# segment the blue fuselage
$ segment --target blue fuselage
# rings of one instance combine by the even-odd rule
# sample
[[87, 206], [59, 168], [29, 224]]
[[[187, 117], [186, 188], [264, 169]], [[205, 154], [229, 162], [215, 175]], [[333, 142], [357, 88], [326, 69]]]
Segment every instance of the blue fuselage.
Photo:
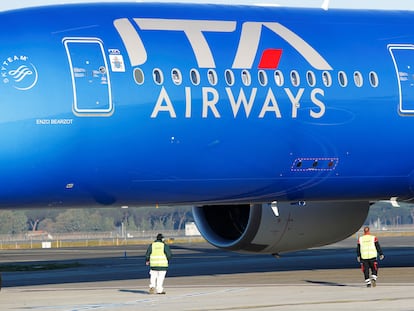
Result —
[[288, 9], [264, 7], [162, 4], [93, 4], [89, 5], [66, 5], [1, 12], [0, 56], [2, 79], [0, 83], [0, 206], [48, 205], [61, 206], [97, 204], [112, 205], [247, 203], [268, 201], [380, 199], [395, 197], [408, 200], [412, 195], [414, 148], [411, 143], [414, 125], [414, 14], [404, 12]]

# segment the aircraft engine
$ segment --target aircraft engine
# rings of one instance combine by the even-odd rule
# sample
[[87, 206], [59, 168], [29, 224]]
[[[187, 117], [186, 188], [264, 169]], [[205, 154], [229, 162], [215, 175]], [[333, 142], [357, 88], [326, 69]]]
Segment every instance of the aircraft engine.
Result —
[[202, 206], [193, 208], [193, 213], [196, 224], [203, 237], [210, 243], [218, 248], [231, 251], [275, 254], [331, 244], [344, 239], [356, 232], [363, 225], [369, 210], [369, 202], [352, 201], [336, 202], [324, 202], [314, 202], [298, 202], [294, 203], [284, 202], [275, 202], [267, 204], [219, 205]]

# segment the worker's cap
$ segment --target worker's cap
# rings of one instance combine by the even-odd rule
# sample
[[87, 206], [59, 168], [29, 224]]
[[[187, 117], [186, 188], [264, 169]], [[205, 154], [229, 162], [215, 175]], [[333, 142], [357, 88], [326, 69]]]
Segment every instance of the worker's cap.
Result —
[[156, 240], [160, 240], [164, 238], [164, 236], [160, 233], [159, 233], [156, 238], [158, 239]]

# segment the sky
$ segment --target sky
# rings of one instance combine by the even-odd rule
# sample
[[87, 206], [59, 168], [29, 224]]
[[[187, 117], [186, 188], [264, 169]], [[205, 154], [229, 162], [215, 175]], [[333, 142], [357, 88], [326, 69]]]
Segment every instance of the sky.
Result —
[[[323, 0], [155, 0], [151, 1], [145, 0], [69, 0], [0, 0], [0, 10], [5, 10], [45, 4], [68, 3], [103, 2], [183, 2], [202, 3], [241, 4], [255, 4], [276, 5], [298, 7], [321, 7]], [[374, 9], [385, 9], [408, 10], [414, 10], [414, 0], [330, 0], [329, 8]]]

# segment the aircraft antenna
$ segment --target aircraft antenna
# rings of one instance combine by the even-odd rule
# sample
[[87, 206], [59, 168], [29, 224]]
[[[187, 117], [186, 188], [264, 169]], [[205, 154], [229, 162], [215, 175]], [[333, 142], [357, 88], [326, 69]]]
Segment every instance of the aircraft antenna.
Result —
[[321, 7], [322, 7], [323, 10], [328, 11], [329, 7], [329, 4], [330, 0], [324, 0], [324, 1]]

